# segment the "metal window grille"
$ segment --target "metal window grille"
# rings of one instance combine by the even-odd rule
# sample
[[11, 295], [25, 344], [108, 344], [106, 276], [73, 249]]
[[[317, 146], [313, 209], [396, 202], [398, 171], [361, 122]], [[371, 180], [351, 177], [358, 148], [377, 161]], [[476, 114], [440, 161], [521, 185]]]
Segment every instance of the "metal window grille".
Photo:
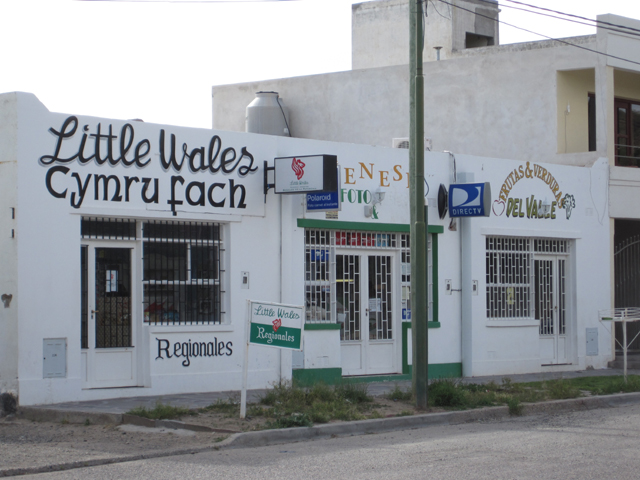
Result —
[[385, 340], [393, 338], [392, 331], [392, 285], [391, 256], [376, 255], [368, 256], [369, 288], [369, 310], [368, 314], [369, 322], [369, 340]]
[[335, 263], [332, 263], [332, 232], [328, 230], [306, 229], [305, 234], [306, 239], [305, 254], [305, 289], [306, 323], [331, 323], [333, 306], [335, 302], [332, 302], [331, 293], [332, 281], [335, 285]]
[[96, 248], [95, 277], [95, 347], [100, 348], [132, 347], [132, 332], [131, 303], [132, 299], [131, 266], [131, 250], [127, 248]]
[[[553, 272], [554, 262], [541, 256], [547, 254], [568, 255], [570, 251], [570, 242], [562, 239], [534, 239], [514, 237], [486, 237], [486, 302], [487, 319], [525, 319], [536, 318], [541, 321], [540, 334], [553, 334], [556, 327], [559, 334], [564, 334], [566, 327], [566, 259], [557, 258], [557, 272]], [[558, 323], [554, 324], [553, 309], [556, 299], [558, 303]]]
[[569, 253], [569, 244], [566, 240], [558, 239], [534, 239], [534, 252], [539, 253], [557, 253], [562, 254]]
[[164, 221], [143, 222], [143, 275], [144, 297], [143, 303], [144, 319], [146, 323], [157, 325], [190, 324], [221, 324], [222, 306], [222, 272], [222, 257], [223, 247], [221, 224], [211, 223]]
[[524, 238], [500, 237], [487, 237], [486, 242], [486, 313], [488, 318], [499, 319], [519, 319], [531, 317], [531, 262], [532, 256], [530, 239]]
[[393, 233], [367, 232], [353, 231], [335, 231], [335, 245], [340, 247], [363, 248], [396, 248], [397, 242], [397, 235]]
[[88, 273], [88, 246], [81, 246], [81, 348], [85, 349], [88, 348]]
[[535, 278], [535, 318], [540, 319], [540, 335], [553, 335], [555, 330], [554, 327], [554, 297], [557, 293], [554, 291], [553, 272], [553, 260], [534, 260]]
[[566, 259], [558, 259], [558, 288], [559, 292], [558, 305], [558, 330], [559, 335], [565, 335], [566, 331]]
[[[402, 297], [403, 307], [410, 311], [411, 305], [411, 281], [410, 234], [400, 234], [401, 260], [401, 266], [402, 274], [401, 278], [402, 284]], [[428, 321], [433, 321], [434, 291], [432, 242], [432, 234], [427, 235], [428, 261], [428, 290], [429, 294], [428, 301]]]
[[[615, 277], [615, 307], [619, 308], [626, 307], [634, 307], [640, 305], [640, 236], [636, 235], [616, 241], [614, 253]], [[640, 332], [640, 325], [635, 322], [626, 324], [627, 334], [627, 338], [632, 339]], [[616, 347], [620, 350], [620, 346], [623, 342], [623, 327], [621, 322], [615, 322]], [[640, 336], [629, 345], [630, 350], [640, 351]]]
[[338, 321], [341, 325], [340, 336], [341, 341], [357, 341], [361, 339], [361, 307], [360, 286], [361, 282], [360, 273], [360, 255], [337, 255], [336, 270], [337, 314]]
[[337, 320], [340, 321], [339, 302], [335, 293], [336, 289], [336, 273], [338, 268], [336, 260], [335, 247], [346, 248], [368, 249], [397, 248], [398, 242], [398, 235], [394, 233], [378, 232], [342, 231], [314, 229], [305, 229], [305, 289], [306, 323], [333, 323]]
[[81, 221], [81, 235], [83, 239], [126, 240], [136, 240], [136, 221], [128, 219], [94, 218], [96, 217], [83, 217]]

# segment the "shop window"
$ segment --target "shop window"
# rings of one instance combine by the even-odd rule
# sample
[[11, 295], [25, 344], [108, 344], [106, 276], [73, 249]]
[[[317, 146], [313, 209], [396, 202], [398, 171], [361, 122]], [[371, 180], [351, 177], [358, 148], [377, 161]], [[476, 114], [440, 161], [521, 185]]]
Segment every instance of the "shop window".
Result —
[[[137, 290], [130, 284], [123, 284], [116, 295], [110, 284], [104, 285], [107, 272], [118, 271], [121, 279], [127, 278], [121, 261], [106, 262], [107, 256], [121, 250], [129, 254], [129, 249], [119, 249], [117, 241], [134, 240], [142, 241], [142, 272], [144, 321], [149, 324], [159, 325], [190, 324], [217, 324], [222, 322], [223, 273], [222, 256], [224, 251], [221, 225], [216, 223], [165, 221], [151, 221], [138, 223], [134, 220], [84, 217], [81, 223], [82, 238], [88, 240], [115, 240], [113, 247], [96, 249], [101, 255], [96, 262], [96, 272], [95, 284], [97, 312], [106, 317], [116, 317], [114, 334], [109, 331], [101, 332], [96, 330], [97, 345], [101, 347], [114, 346], [128, 346], [127, 330], [121, 327], [122, 319], [128, 315], [128, 302], [139, 302], [140, 298], [132, 297]], [[88, 247], [84, 244], [81, 248], [81, 344], [83, 349], [88, 347], [88, 302], [92, 279], [88, 278]], [[100, 266], [105, 271], [97, 271]], [[136, 261], [134, 257], [127, 262]]]
[[332, 248], [332, 231], [307, 229], [305, 233], [306, 240], [305, 257], [305, 287], [306, 319], [307, 323], [332, 323], [331, 309], [331, 290], [332, 282], [335, 286], [335, 272], [332, 272], [331, 254]]
[[[566, 240], [554, 239], [534, 239], [514, 237], [486, 237], [486, 315], [488, 319], [506, 320], [539, 319], [545, 317], [541, 311], [549, 302], [542, 301], [552, 292], [551, 279], [555, 277], [558, 287], [558, 297], [564, 303], [565, 293], [565, 260], [558, 261], [558, 266], [546, 273], [544, 269], [549, 267], [549, 255], [557, 255], [566, 256], [569, 252], [569, 244]], [[562, 312], [561, 327], [564, 330], [564, 316], [565, 306], [562, 302], [560, 310]]]
[[[342, 255], [342, 264], [336, 265], [336, 247], [343, 249], [373, 250], [388, 249], [400, 250], [400, 271], [402, 320], [410, 321], [410, 304], [411, 300], [410, 287], [411, 278], [409, 234], [374, 232], [323, 230], [320, 229], [305, 229], [305, 299], [307, 323], [336, 323], [345, 307], [344, 299], [337, 298], [349, 291], [343, 283], [352, 276], [354, 281], [358, 278], [357, 267], [359, 260], [354, 259], [347, 264], [351, 265], [347, 270], [344, 263], [346, 258], [351, 259], [352, 255]], [[428, 270], [429, 300], [429, 321], [438, 321], [437, 300], [437, 266], [434, 266], [434, 251], [437, 251], [437, 235], [428, 235], [428, 256], [429, 266]], [[350, 308], [358, 308], [357, 293], [352, 293], [353, 300], [349, 302]], [[338, 281], [336, 275], [337, 269], [340, 269]], [[369, 272], [377, 271], [370, 267]], [[356, 318], [355, 314], [350, 316]]]
[[[411, 320], [410, 312], [411, 308], [411, 281], [410, 234], [404, 234], [400, 236], [401, 254], [401, 270], [402, 292], [402, 298], [403, 320], [407, 321]], [[437, 290], [434, 281], [434, 274], [437, 270], [434, 266], [434, 246], [437, 245], [437, 235], [433, 234], [427, 235], [428, 261], [428, 290], [429, 294], [428, 303], [428, 321], [438, 321], [437, 300]]]
[[222, 250], [221, 228], [219, 224], [159, 221], [143, 223], [143, 277], [144, 297], [143, 306], [145, 323], [159, 325], [186, 324], [221, 324], [222, 304], [221, 298], [222, 290], [221, 282], [222, 270], [220, 257]]
[[615, 164], [619, 166], [640, 167], [640, 102], [628, 100], [615, 99]]
[[487, 237], [486, 242], [486, 285], [487, 317], [494, 319], [523, 319], [532, 317], [530, 301], [531, 295], [531, 261], [532, 255], [530, 239], [522, 238], [496, 237]]

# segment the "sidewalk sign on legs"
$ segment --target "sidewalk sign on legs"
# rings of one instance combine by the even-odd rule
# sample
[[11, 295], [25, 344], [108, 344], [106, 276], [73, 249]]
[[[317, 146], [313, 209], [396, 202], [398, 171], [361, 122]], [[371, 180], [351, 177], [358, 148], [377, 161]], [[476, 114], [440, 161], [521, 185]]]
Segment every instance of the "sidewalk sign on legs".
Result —
[[247, 329], [245, 334], [247, 338], [244, 357], [242, 385], [240, 418], [246, 418], [246, 399], [249, 343], [284, 349], [297, 350], [302, 350], [302, 339], [304, 311], [304, 306], [289, 305], [266, 302], [248, 301], [247, 317], [248, 321]]

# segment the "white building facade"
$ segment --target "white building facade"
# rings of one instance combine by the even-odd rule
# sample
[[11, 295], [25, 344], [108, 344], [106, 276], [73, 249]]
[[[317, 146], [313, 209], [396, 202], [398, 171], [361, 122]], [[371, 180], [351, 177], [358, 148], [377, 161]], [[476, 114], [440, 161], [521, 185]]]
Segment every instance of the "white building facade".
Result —
[[[14, 93], [0, 95], [0, 215], [4, 231], [0, 245], [0, 391], [16, 393], [22, 405], [130, 396], [240, 389], [249, 300], [305, 306], [305, 323], [302, 353], [251, 346], [249, 360], [249, 388], [265, 388], [271, 383], [293, 378], [305, 383], [360, 376], [409, 377], [411, 360], [408, 159], [407, 150], [223, 131], [185, 128], [49, 112], [32, 94]], [[603, 368], [612, 357], [610, 325], [599, 321], [597, 311], [611, 306], [610, 258], [597, 252], [609, 251], [611, 239], [607, 195], [609, 166], [605, 158], [583, 168], [538, 162], [431, 153], [427, 154], [429, 199], [442, 183], [488, 182], [493, 195], [490, 217], [440, 220], [435, 201], [429, 205], [429, 357], [431, 377]], [[303, 195], [265, 195], [266, 170], [276, 157], [335, 154], [340, 168], [340, 212], [308, 212]]]
[[[499, 14], [489, 1], [456, 0], [449, 3], [429, 2], [425, 31], [424, 67], [425, 89], [425, 142], [430, 151], [518, 160], [522, 162], [558, 164], [590, 168], [601, 160], [609, 163], [607, 214], [603, 221], [610, 222], [611, 240], [597, 251], [609, 257], [612, 307], [640, 307], [640, 173], [640, 61], [639, 20], [607, 14], [598, 16], [599, 26], [595, 35], [500, 46], [495, 21], [493, 34], [487, 22]], [[289, 110], [291, 131], [294, 136], [384, 146], [402, 146], [409, 133], [408, 0], [382, 0], [353, 5], [352, 71], [213, 87], [213, 128], [243, 131], [245, 124], [244, 108], [258, 91], [277, 91]], [[622, 336], [619, 325], [617, 349], [621, 350]], [[629, 326], [629, 339], [640, 330]], [[630, 347], [640, 353], [640, 340]]]

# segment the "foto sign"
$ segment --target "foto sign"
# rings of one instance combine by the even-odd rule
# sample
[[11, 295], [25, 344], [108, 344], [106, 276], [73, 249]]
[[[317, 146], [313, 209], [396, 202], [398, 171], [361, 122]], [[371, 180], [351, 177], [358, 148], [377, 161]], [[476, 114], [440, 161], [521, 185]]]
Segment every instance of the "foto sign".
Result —
[[337, 157], [333, 155], [315, 155], [311, 156], [283, 157], [274, 159], [274, 181], [276, 194], [294, 194], [338, 191], [337, 166]]
[[471, 183], [469, 184], [454, 184], [450, 185], [448, 198], [449, 202], [448, 208], [450, 217], [465, 217], [490, 216], [491, 191], [489, 183]]
[[249, 343], [295, 350], [301, 350], [302, 346], [302, 340], [303, 314], [304, 310], [302, 306], [296, 306], [262, 302], [256, 302], [252, 301], [250, 304], [250, 334]]

